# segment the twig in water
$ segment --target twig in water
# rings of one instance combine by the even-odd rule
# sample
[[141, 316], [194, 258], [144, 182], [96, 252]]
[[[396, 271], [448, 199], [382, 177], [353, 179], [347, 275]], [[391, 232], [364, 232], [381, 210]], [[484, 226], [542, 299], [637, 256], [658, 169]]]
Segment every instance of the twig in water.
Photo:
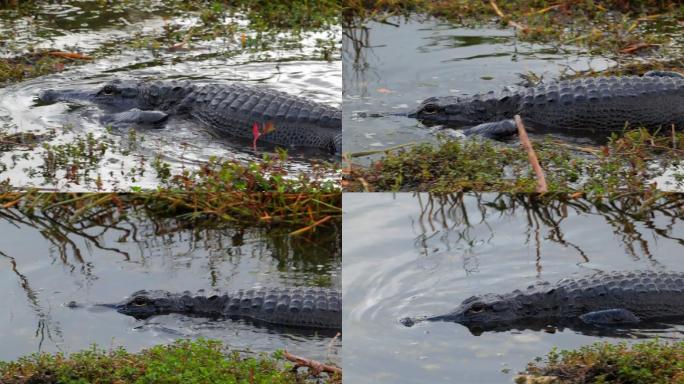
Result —
[[376, 154], [385, 153], [406, 147], [411, 146], [417, 144], [414, 142], [410, 142], [408, 143], [401, 144], [394, 146], [385, 148], [377, 150], [361, 151], [360, 152], [348, 153], [345, 155], [349, 158], [368, 156]]
[[517, 125], [519, 138], [521, 143], [528, 153], [528, 157], [534, 171], [537, 177], [537, 185], [536, 192], [540, 193], [544, 193], [548, 191], [547, 185], [543, 171], [539, 163], [538, 159], [530, 141], [520, 115], [515, 115], [514, 119]]
[[337, 332], [333, 338], [331, 340], [328, 345], [327, 354], [329, 359], [332, 352], [333, 345], [336, 340], [341, 336], [341, 332]]
[[90, 56], [76, 52], [51, 51], [47, 53], [49, 54], [48, 55], [62, 58], [78, 60], [94, 60], [94, 58]]
[[290, 236], [294, 236], [302, 234], [311, 230], [317, 226], [322, 224], [328, 221], [333, 217], [329, 215], [328, 215], [319, 220], [312, 224], [303, 228], [297, 230], [290, 233]]
[[303, 358], [289, 353], [286, 349], [284, 352], [284, 357], [288, 360], [295, 363], [295, 367], [309, 367], [312, 371], [312, 375], [317, 375], [322, 372], [326, 372], [336, 374], [342, 374], [342, 369], [334, 366], [321, 363], [315, 360]]

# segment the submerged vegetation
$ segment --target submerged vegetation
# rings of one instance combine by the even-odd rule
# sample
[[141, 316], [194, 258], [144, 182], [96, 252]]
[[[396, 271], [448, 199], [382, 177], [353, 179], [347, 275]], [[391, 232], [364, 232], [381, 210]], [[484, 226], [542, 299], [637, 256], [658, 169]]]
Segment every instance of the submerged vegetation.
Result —
[[656, 340], [627, 345], [627, 343], [613, 344], [602, 342], [583, 347], [577, 350], [553, 350], [544, 358], [539, 358], [534, 362], [530, 363], [525, 374], [518, 377], [515, 383], [546, 383], [569, 384], [599, 383], [664, 384], [684, 382], [684, 342], [675, 342], [669, 343]]
[[[68, 356], [61, 353], [54, 355], [40, 353], [21, 358], [13, 362], [0, 362], [0, 382], [7, 384], [90, 383], [110, 384], [125, 383], [265, 383], [304, 383], [311, 382], [308, 373], [293, 371], [293, 365], [284, 360], [282, 351], [275, 352], [272, 356], [244, 357], [237, 352], [225, 352], [220, 342], [200, 339], [196, 341], [179, 340], [172, 344], [156, 346], [137, 353], [131, 353], [122, 348], [106, 351], [95, 346], [91, 349], [75, 353]], [[324, 381], [334, 383], [341, 383], [341, 377], [335, 376]]]

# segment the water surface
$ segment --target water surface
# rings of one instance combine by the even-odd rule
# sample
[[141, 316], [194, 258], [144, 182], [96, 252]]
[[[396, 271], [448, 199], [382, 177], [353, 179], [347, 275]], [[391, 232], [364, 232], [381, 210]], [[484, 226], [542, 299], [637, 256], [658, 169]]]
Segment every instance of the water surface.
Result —
[[[62, 103], [39, 107], [33, 100], [42, 90], [66, 88], [95, 88], [112, 79], [121, 78], [144, 80], [191, 80], [200, 84], [238, 82], [268, 87], [339, 107], [341, 96], [341, 62], [337, 54], [342, 30], [335, 26], [299, 33], [281, 32], [265, 33], [250, 29], [250, 22], [240, 13], [217, 20], [217, 35], [207, 39], [193, 36], [206, 28], [197, 14], [166, 9], [163, 3], [141, 2], [139, 7], [113, 7], [104, 11], [93, 2], [70, 2], [42, 8], [34, 18], [7, 17], [10, 11], [0, 14], [0, 34], [6, 33], [11, 37], [0, 49], [0, 55], [8, 56], [31, 49], [42, 49], [75, 51], [104, 57], [57, 73], [0, 88], [0, 128], [6, 133], [33, 133], [47, 136], [46, 144], [63, 147], [91, 134], [97, 142], [106, 142], [108, 147], [102, 158], [89, 165], [88, 176], [75, 180], [67, 180], [69, 166], [50, 171], [49, 156], [40, 144], [34, 149], [18, 149], [0, 154], [0, 178], [10, 180], [13, 186], [30, 186], [45, 189], [77, 190], [114, 189], [128, 190], [132, 187], [154, 188], [160, 183], [152, 162], [161, 160], [169, 164], [173, 174], [197, 168], [213, 157], [245, 163], [261, 159], [264, 154], [275, 152], [272, 146], [258, 146], [254, 152], [250, 142], [219, 137], [193, 122], [172, 119], [161, 129], [115, 130], [109, 133], [97, 117], [99, 111], [94, 105], [77, 107]], [[312, 153], [293, 149], [286, 169], [296, 174], [311, 171], [311, 161], [337, 161], [326, 153]], [[172, 45], [164, 39], [179, 31], [189, 41]], [[134, 133], [136, 145], [129, 145]]]
[[204, 290], [207, 294], [259, 287], [284, 287], [317, 286], [339, 288], [341, 281], [340, 233], [333, 229], [298, 238], [288, 236], [289, 229], [264, 229], [239, 227], [203, 228], [197, 223], [191, 226], [175, 220], [152, 219], [131, 210], [120, 215], [112, 212], [100, 212], [89, 219], [74, 220], [74, 213], [54, 209], [29, 216], [11, 208], [0, 213], [0, 289], [3, 293], [3, 310], [0, 316], [0, 360], [9, 360], [34, 352], [73, 352], [97, 343], [100, 347], [123, 346], [132, 351], [181, 338], [205, 337], [222, 340], [230, 349], [248, 352], [269, 352], [285, 348], [296, 354], [324, 361], [329, 359], [339, 364], [340, 339], [333, 341], [330, 332], [306, 331], [261, 326], [242, 320], [211, 320], [174, 314], [137, 320], [108, 309], [98, 308], [93, 304], [118, 302], [138, 289], [161, 289], [175, 292]]
[[612, 63], [604, 58], [590, 57], [578, 49], [564, 48], [519, 42], [513, 29], [499, 29], [490, 27], [466, 28], [435, 20], [391, 18], [388, 23], [369, 22], [363, 27], [346, 29], [343, 41], [343, 97], [344, 152], [376, 150], [406, 143], [435, 141], [436, 134], [413, 119], [397, 116], [378, 118], [361, 118], [363, 112], [405, 112], [414, 108], [424, 99], [436, 96], [472, 94], [498, 90], [525, 82], [523, 76], [532, 73], [545, 79], [554, 79], [564, 72], [606, 69]]
[[[684, 231], [681, 215], [684, 202], [680, 199], [655, 204], [653, 212], [639, 213], [639, 203], [627, 200], [595, 205], [581, 199], [542, 205], [525, 196], [487, 194], [481, 195], [464, 194], [441, 199], [403, 193], [399, 194], [345, 194], [343, 230], [343, 324], [346, 339], [344, 349], [345, 379], [351, 382], [396, 383], [510, 383], [513, 375], [525, 368], [526, 363], [547, 353], [552, 347], [573, 348], [601, 340], [614, 342], [626, 340], [622, 337], [589, 335], [566, 329], [550, 333], [529, 330], [486, 333], [476, 337], [460, 324], [441, 322], [421, 323], [409, 328], [398, 322], [403, 317], [448, 313], [469, 296], [487, 293], [502, 293], [525, 287], [537, 281], [556, 281], [566, 277], [592, 274], [596, 271], [634, 270], [684, 271], [681, 259]], [[629, 337], [655, 337], [684, 339], [684, 325], [671, 325], [664, 329], [648, 329], [631, 333]]]

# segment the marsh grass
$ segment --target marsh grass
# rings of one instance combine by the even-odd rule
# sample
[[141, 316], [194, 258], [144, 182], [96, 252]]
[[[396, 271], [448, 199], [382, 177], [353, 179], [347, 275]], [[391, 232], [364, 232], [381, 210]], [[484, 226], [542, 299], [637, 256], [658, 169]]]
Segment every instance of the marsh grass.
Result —
[[[423, 191], [443, 193], [463, 191], [496, 191], [512, 193], [535, 192], [536, 180], [525, 151], [517, 145], [506, 145], [488, 140], [465, 140], [445, 140], [438, 144], [420, 144], [388, 152], [368, 166], [352, 165], [345, 168], [343, 175], [343, 188], [347, 191]], [[569, 144], [550, 138], [534, 141], [533, 145], [546, 176], [549, 192], [581, 192], [597, 195], [614, 195], [629, 191], [645, 191], [653, 188], [651, 181], [669, 169], [677, 169], [684, 155], [684, 134], [677, 132], [657, 134], [641, 129], [613, 135], [604, 147], [585, 147]], [[673, 187], [680, 187], [684, 177], [681, 170], [671, 173]]]
[[192, 226], [220, 226], [228, 224], [251, 225], [269, 227], [280, 226], [292, 229], [292, 235], [301, 235], [321, 229], [339, 226], [341, 218], [341, 194], [323, 192], [277, 193], [224, 192], [207, 190], [191, 192], [160, 189], [156, 191], [149, 191], [133, 193], [44, 193], [36, 191], [0, 193], [0, 208], [16, 208], [29, 215], [38, 210], [49, 211], [59, 210], [59, 216], [66, 218], [70, 224], [81, 221], [88, 221], [95, 217], [103, 217], [112, 212], [124, 213], [129, 209], [137, 210], [152, 218], [176, 218], [185, 222]]
[[553, 350], [543, 358], [539, 358], [535, 361], [529, 364], [524, 376], [520, 377], [515, 381], [519, 383], [534, 382], [534, 377], [547, 376], [550, 382], [561, 384], [606, 383], [661, 384], [680, 383], [684, 382], [684, 342], [675, 342], [669, 343], [657, 340], [653, 340], [630, 345], [626, 343], [613, 344], [601, 342], [574, 350]]
[[563, 0], [554, 2], [539, 0], [490, 1], [446, 0], [343, 0], [344, 22], [348, 25], [356, 25], [370, 19], [385, 21], [391, 16], [405, 16], [417, 14], [426, 14], [464, 25], [472, 25], [495, 22], [503, 26], [513, 26], [522, 40], [563, 45], [575, 45], [587, 48], [593, 54], [605, 54], [615, 56], [628, 56], [643, 52], [657, 50], [664, 51], [678, 29], [677, 25], [684, 17], [684, 6], [675, 2], [651, 0], [633, 1], [587, 1]]
[[[155, 346], [137, 353], [131, 353], [122, 348], [113, 349], [108, 351], [94, 346], [90, 349], [67, 355], [60, 353], [54, 355], [43, 353], [30, 355], [11, 362], [0, 362], [0, 382], [6, 384], [79, 383], [117, 384], [122, 383], [180, 383], [184, 384], [201, 383], [267, 383], [282, 384], [310, 382], [306, 374], [293, 371], [290, 363], [284, 361], [281, 350], [271, 356], [245, 357], [236, 352], [226, 352], [220, 342], [202, 339], [194, 341], [180, 339], [172, 344]], [[340, 376], [328, 379], [322, 378], [326, 382], [341, 382]]]
[[[286, 41], [301, 38], [303, 32], [326, 29], [340, 23], [341, 3], [335, 0], [300, 1], [266, 0], [216, 1], [167, 1], [162, 3], [144, 0], [123, 2], [119, 6], [130, 6], [142, 9], [156, 9], [155, 13], [168, 18], [196, 15], [199, 22], [190, 27], [169, 19], [161, 34], [135, 33], [123, 39], [116, 39], [88, 52], [89, 56], [82, 55], [77, 52], [72, 52], [56, 57], [52, 51], [30, 49], [30, 53], [13, 48], [13, 40], [23, 36], [10, 35], [0, 42], [0, 47], [9, 52], [15, 52], [14, 56], [4, 55], [0, 60], [0, 86], [60, 71], [83, 62], [83, 57], [90, 59], [102, 59], [118, 51], [134, 49], [166, 50], [171, 51], [190, 49], [193, 42], [221, 38], [231, 38], [242, 42], [241, 47], [235, 47], [230, 54], [235, 55], [241, 52], [255, 52], [266, 51], [275, 46], [294, 43]], [[49, 18], [53, 16], [41, 14], [41, 6], [48, 5], [48, 1], [2, 1], [0, 5], [1, 17], [10, 20], [29, 17], [38, 18]], [[336, 54], [334, 44], [323, 44], [319, 50], [321, 60], [328, 60]], [[226, 22], [227, 18], [238, 14], [249, 20], [249, 26], [245, 27], [232, 22]], [[36, 35], [46, 35], [53, 32], [39, 23], [35, 23]], [[292, 37], [283, 38], [280, 32], [288, 32]], [[256, 36], [246, 36], [252, 32], [256, 32]]]

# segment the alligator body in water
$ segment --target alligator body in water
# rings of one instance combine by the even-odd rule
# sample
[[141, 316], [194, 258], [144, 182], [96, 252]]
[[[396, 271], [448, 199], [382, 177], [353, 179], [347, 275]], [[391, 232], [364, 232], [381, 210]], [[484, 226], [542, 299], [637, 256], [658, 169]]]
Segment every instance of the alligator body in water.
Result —
[[197, 85], [187, 81], [167, 81], [140, 82], [133, 80], [115, 80], [96, 90], [48, 90], [41, 93], [37, 99], [45, 103], [61, 101], [80, 102], [84, 101], [94, 103], [110, 112], [102, 118], [103, 123], [118, 126], [129, 124], [145, 124], [160, 125], [170, 116], [188, 117], [201, 123], [221, 135], [253, 140], [257, 130], [259, 141], [286, 147], [314, 148], [333, 153], [341, 153], [341, 111], [337, 108], [271, 89], [240, 84], [219, 84]]
[[190, 292], [176, 293], [160, 290], [143, 290], [135, 292], [128, 298], [120, 303], [99, 305], [117, 309], [120, 313], [142, 319], [157, 315], [177, 313], [195, 316], [219, 318], [241, 318], [258, 322], [287, 327], [341, 330], [341, 293], [332, 289], [308, 288], [257, 288], [249, 290], [241, 290], [233, 293], [208, 296], [191, 294]]
[[518, 290], [504, 294], [487, 294], [468, 298], [453, 312], [443, 315], [420, 318], [406, 318], [400, 321], [405, 325], [410, 326], [420, 321], [443, 321], [456, 322], [468, 327], [473, 334], [479, 334], [485, 331], [504, 331], [514, 329], [543, 329], [548, 326], [568, 327], [573, 329], [592, 328], [606, 328], [618, 326], [638, 327], [640, 323], [645, 324], [665, 320], [684, 319], [684, 273], [676, 272], [635, 271], [625, 272], [598, 273], [580, 278], [565, 278], [555, 284], [543, 283], [531, 285], [524, 291]]
[[480, 135], [492, 138], [501, 138], [518, 133], [513, 117], [519, 114], [530, 131], [542, 133], [553, 132], [576, 136], [593, 136], [607, 138], [609, 132], [623, 130], [628, 126], [635, 128], [644, 127], [650, 130], [669, 129], [673, 125], [681, 129], [684, 125], [684, 75], [672, 72], [651, 71], [643, 76], [605, 77], [567, 80], [497, 93], [492, 92], [464, 97], [455, 96], [435, 97], [424, 100], [418, 108], [408, 115], [428, 125], [438, 125], [463, 128], [464, 135]]

